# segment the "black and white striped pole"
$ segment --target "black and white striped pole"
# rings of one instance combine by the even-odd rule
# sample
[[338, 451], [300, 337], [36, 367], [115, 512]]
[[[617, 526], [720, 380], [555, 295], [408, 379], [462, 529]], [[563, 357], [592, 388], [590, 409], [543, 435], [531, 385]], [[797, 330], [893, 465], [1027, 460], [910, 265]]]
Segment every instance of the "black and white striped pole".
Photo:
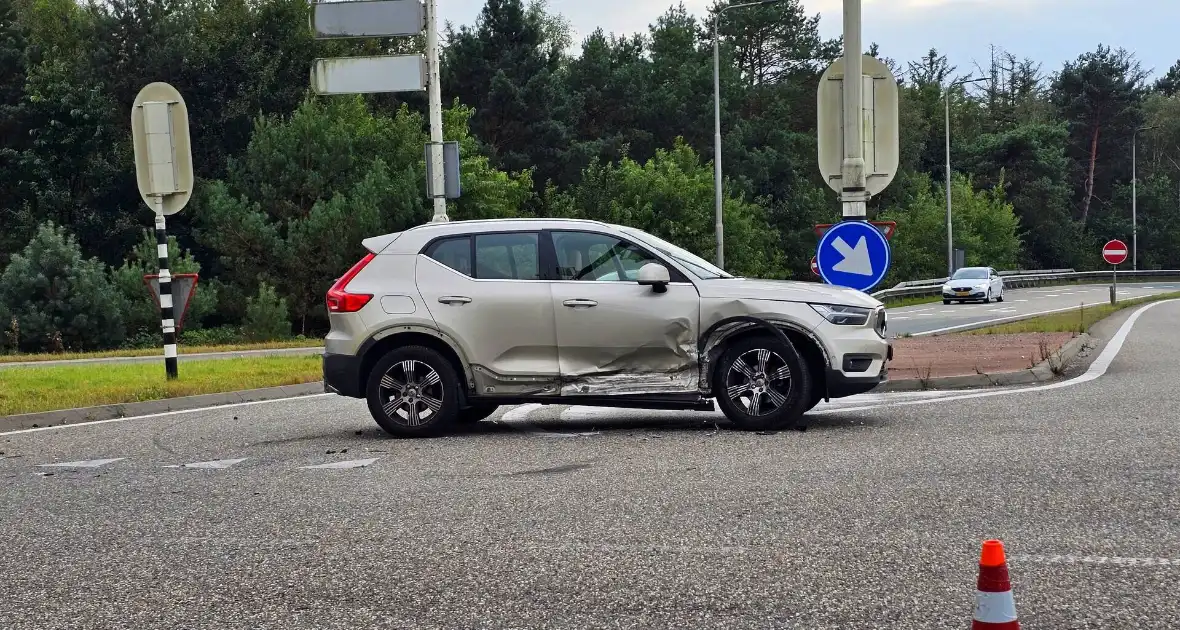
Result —
[[137, 182], [141, 196], [155, 214], [155, 226], [159, 263], [159, 301], [166, 373], [169, 381], [178, 377], [176, 325], [166, 230], [166, 216], [179, 212], [187, 203], [191, 195], [194, 180], [186, 105], [178, 91], [168, 83], [156, 82], [144, 87], [137, 96], [132, 108], [132, 130]]
[[164, 215], [158, 213], [155, 219], [155, 230], [157, 242], [159, 262], [159, 295], [166, 371], [168, 379], [174, 379], [178, 377], [176, 332], [173, 297], [171, 287], [171, 277], [169, 267], [168, 245]]

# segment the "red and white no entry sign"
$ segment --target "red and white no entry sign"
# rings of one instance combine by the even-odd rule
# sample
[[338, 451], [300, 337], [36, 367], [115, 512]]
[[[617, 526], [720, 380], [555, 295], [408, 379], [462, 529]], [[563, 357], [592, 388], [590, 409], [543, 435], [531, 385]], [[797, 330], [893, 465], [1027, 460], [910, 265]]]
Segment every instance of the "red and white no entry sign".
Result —
[[1117, 265], [1125, 262], [1128, 256], [1128, 249], [1125, 243], [1120, 240], [1115, 239], [1109, 241], [1103, 246], [1102, 253], [1105, 262], [1112, 265]]
[[810, 265], [811, 271], [814, 275], [819, 276], [819, 270], [817, 260], [815, 256], [813, 256]]

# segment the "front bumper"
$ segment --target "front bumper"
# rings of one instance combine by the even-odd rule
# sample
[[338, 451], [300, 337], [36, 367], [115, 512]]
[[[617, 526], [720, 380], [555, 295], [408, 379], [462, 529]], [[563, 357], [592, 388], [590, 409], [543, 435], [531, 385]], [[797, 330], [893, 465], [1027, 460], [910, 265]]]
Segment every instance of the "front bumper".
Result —
[[870, 391], [887, 380], [889, 362], [893, 357], [893, 345], [871, 328], [840, 326], [825, 322], [817, 327], [818, 337], [824, 341], [829, 364], [825, 374], [825, 397], [830, 399], [841, 398]]
[[876, 363], [877, 357], [866, 354], [844, 354], [841, 360], [842, 370], [828, 368], [826, 378], [826, 397], [831, 399], [848, 397], [870, 391], [888, 380], [888, 363], [893, 357], [893, 349], [892, 344], [888, 344], [885, 356], [885, 360], [880, 362], [878, 370], [874, 373], [868, 374], [866, 369]]
[[322, 360], [322, 365], [324, 388], [325, 392], [356, 398], [364, 398], [364, 385], [360, 380], [360, 371], [361, 363], [360, 358], [352, 355], [335, 354], [324, 352]]
[[982, 299], [986, 296], [986, 291], [972, 289], [965, 293], [946, 289], [943, 289], [942, 294], [943, 299], [956, 299], [960, 300], [969, 299]]

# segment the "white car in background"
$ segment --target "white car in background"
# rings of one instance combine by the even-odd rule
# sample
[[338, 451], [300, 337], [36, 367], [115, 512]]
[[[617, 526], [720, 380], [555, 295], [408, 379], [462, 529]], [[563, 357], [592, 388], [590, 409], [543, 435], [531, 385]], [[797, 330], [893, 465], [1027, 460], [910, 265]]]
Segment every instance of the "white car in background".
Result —
[[942, 287], [943, 304], [949, 304], [953, 301], [963, 302], [970, 301], [980, 301], [984, 303], [989, 303], [994, 299], [998, 302], [1003, 302], [1004, 283], [1000, 275], [995, 269], [988, 267], [965, 267], [956, 271]]

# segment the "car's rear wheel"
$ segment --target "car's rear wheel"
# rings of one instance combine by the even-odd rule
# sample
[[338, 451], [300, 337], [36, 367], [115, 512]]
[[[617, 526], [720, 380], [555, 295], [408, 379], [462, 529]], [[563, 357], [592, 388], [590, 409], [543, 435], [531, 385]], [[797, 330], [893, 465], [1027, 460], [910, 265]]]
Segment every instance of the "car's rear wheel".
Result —
[[776, 430], [792, 428], [798, 423], [812, 398], [812, 378], [805, 363], [793, 345], [784, 343], [776, 337], [758, 336], [738, 340], [722, 353], [715, 372], [713, 388], [719, 406], [728, 419], [741, 430]]
[[480, 403], [461, 409], [458, 415], [458, 422], [461, 424], [475, 424], [491, 416], [499, 407], [500, 405]]
[[399, 437], [427, 437], [439, 435], [454, 426], [459, 414], [459, 400], [458, 379], [449, 361], [435, 350], [418, 345], [392, 350], [377, 362], [369, 376], [366, 393], [371, 414], [381, 428], [390, 434]]

